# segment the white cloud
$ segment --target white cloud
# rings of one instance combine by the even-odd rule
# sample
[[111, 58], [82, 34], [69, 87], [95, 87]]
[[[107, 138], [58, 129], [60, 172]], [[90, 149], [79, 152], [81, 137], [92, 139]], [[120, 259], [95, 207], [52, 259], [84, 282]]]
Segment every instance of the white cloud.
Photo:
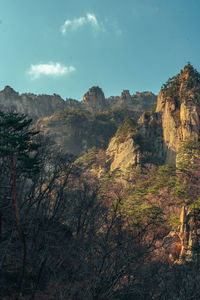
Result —
[[97, 20], [95, 15], [90, 13], [87, 14], [87, 19], [88, 23], [90, 23], [95, 29], [100, 30], [101, 30], [101, 28]]
[[31, 77], [33, 80], [38, 78], [43, 75], [48, 76], [62, 76], [70, 73], [76, 70], [74, 66], [65, 66], [57, 62], [55, 63], [51, 62], [47, 64], [41, 64], [31, 65], [29, 70], [28, 73]]
[[61, 27], [61, 31], [64, 36], [66, 34], [68, 30], [74, 31], [83, 26], [86, 24], [88, 24], [92, 26], [95, 31], [105, 31], [105, 30], [103, 26], [104, 25], [100, 25], [96, 18], [95, 14], [87, 13], [86, 16], [78, 18], [76, 18], [72, 20], [67, 19]]
[[86, 22], [86, 21], [85, 17], [83, 17], [76, 19], [72, 20], [72, 21], [68, 19], [68, 21], [67, 19], [63, 25], [62, 24], [61, 30], [62, 34], [65, 34], [68, 28], [71, 28], [72, 31], [76, 30], [80, 27], [84, 25]]

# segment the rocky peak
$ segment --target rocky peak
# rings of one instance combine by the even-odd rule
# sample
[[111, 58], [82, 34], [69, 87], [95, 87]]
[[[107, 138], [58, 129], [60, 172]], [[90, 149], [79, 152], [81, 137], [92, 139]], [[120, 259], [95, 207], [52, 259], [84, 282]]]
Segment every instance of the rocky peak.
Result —
[[6, 87], [5, 85], [4, 91], [3, 89], [0, 93], [4, 95], [5, 98], [11, 97], [15, 97], [19, 95], [14, 89], [7, 85]]
[[[189, 63], [179, 74], [168, 80], [166, 84], [164, 84], [158, 96], [156, 112], [152, 110], [143, 114], [138, 121], [136, 128], [135, 134], [127, 135], [127, 139], [120, 139], [116, 136], [112, 139], [108, 148], [107, 153], [111, 153], [110, 157], [114, 157], [111, 166], [112, 169], [119, 168], [124, 169], [129, 165], [136, 165], [139, 157], [140, 163], [152, 162], [157, 164], [160, 163], [176, 163], [176, 154], [182, 141], [191, 137], [195, 140], [199, 140], [200, 134], [200, 75]], [[128, 146], [130, 151], [121, 150], [123, 149], [127, 149]], [[121, 94], [127, 95], [126, 90]]]
[[163, 94], [165, 101], [174, 102], [177, 107], [181, 103], [185, 101], [192, 100], [192, 101], [196, 100], [197, 95], [199, 99], [200, 87], [200, 74], [194, 69], [192, 65], [188, 64], [183, 68], [185, 69], [181, 70], [179, 74], [171, 78], [162, 86], [161, 90], [161, 94]]
[[101, 88], [97, 86], [95, 86], [91, 87], [84, 95], [83, 98], [83, 102], [90, 102], [94, 101], [95, 102], [99, 102], [97, 101], [101, 99], [105, 99], [105, 98], [104, 94]]
[[199, 74], [195, 68], [189, 63], [181, 70], [181, 71], [179, 75], [179, 77], [185, 78], [187, 79], [189, 77], [193, 79], [196, 79], [194, 78], [198, 79], [199, 82]]
[[93, 87], [89, 89], [89, 91], [84, 94], [82, 103], [88, 110], [101, 111], [105, 109], [106, 103], [105, 97], [103, 92], [102, 89], [97, 86], [93, 86]]
[[123, 90], [120, 97], [120, 100], [124, 101], [125, 100], [130, 100], [131, 98], [131, 96], [129, 90]]
[[187, 138], [192, 136], [198, 140], [199, 134], [199, 129], [200, 95], [200, 74], [188, 63], [181, 72], [177, 75], [169, 79], [166, 84], [163, 85], [161, 90], [158, 96], [157, 102], [157, 106], [156, 111], [161, 114], [162, 118], [163, 136], [167, 154], [167, 162], [175, 162], [176, 153], [178, 149], [181, 142]]

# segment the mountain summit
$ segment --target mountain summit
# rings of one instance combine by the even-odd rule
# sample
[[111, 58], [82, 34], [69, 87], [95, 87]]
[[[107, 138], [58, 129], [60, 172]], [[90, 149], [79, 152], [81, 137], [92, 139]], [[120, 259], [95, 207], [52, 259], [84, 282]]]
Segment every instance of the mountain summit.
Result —
[[111, 170], [118, 169], [124, 170], [130, 165], [135, 165], [149, 162], [159, 164], [176, 162], [176, 154], [182, 142], [188, 138], [192, 138], [197, 141], [199, 139], [200, 123], [200, 75], [193, 67], [189, 62], [179, 74], [169, 79], [162, 87], [157, 99], [157, 104], [156, 111], [151, 111], [143, 113], [136, 125], [127, 127], [125, 122], [121, 129], [116, 134], [111, 141], [107, 150], [107, 154], [110, 162]]
[[200, 102], [200, 74], [195, 70], [191, 64], [187, 64], [181, 72], [177, 75], [172, 78], [170, 78], [167, 82], [162, 88], [158, 96], [156, 112], [161, 114], [162, 118], [162, 123], [164, 144], [167, 156], [167, 162], [174, 161], [176, 153], [181, 142], [187, 138], [192, 136], [193, 138], [198, 139], [199, 137], [199, 124]]

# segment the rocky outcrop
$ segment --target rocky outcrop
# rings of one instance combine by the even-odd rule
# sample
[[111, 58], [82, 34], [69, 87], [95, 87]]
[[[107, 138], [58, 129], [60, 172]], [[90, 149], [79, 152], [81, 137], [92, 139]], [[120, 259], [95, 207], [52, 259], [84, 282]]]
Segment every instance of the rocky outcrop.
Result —
[[30, 117], [35, 121], [39, 118], [50, 116], [59, 110], [74, 110], [78, 109], [84, 110], [88, 110], [92, 112], [102, 112], [106, 110], [113, 109], [126, 109], [134, 112], [134, 117], [138, 118], [144, 110], [151, 108], [156, 104], [156, 96], [149, 92], [140, 93], [136, 93], [136, 95], [130, 95], [129, 91], [123, 91], [120, 97], [111, 97], [106, 99], [102, 90], [102, 89], [97, 86], [91, 88], [84, 94], [82, 102], [74, 99], [68, 98], [64, 101], [59, 95], [36, 95], [29, 93], [20, 94], [15, 91], [10, 87], [6, 86], [4, 90], [0, 91], [0, 109], [7, 111], [14, 111], [26, 114]]
[[[158, 103], [157, 107], [156, 112], [160, 114], [162, 121], [164, 151], [163, 156], [165, 152], [166, 160], [166, 162], [170, 163], [175, 161], [176, 153], [178, 149], [178, 147], [182, 139], [181, 132], [178, 122], [180, 123], [179, 117], [179, 111], [176, 111], [175, 105], [176, 104], [167, 102], [163, 95], [162, 91], [161, 91], [158, 96]], [[177, 119], [177, 123], [174, 117], [175, 115]], [[160, 107], [162, 107], [162, 110], [160, 110]]]
[[121, 97], [111, 97], [107, 99], [106, 98], [108, 107], [112, 108], [119, 107], [125, 107], [131, 111], [134, 111], [137, 115], [138, 119], [144, 111], [148, 111], [151, 109], [155, 108], [156, 106], [157, 97], [152, 93], [150, 92], [136, 92], [136, 94], [131, 95], [129, 91], [130, 90], [123, 90], [120, 96]]
[[177, 152], [181, 142], [187, 138], [192, 137], [197, 140], [199, 136], [199, 122], [200, 100], [200, 79], [198, 74], [196, 70], [189, 64], [178, 74], [178, 75], [168, 81], [168, 82], [162, 89], [158, 96], [156, 112], [160, 114], [162, 118], [163, 136], [165, 148], [166, 156], [166, 162], [175, 162]]
[[102, 89], [97, 86], [93, 86], [95, 87], [90, 88], [88, 92], [84, 94], [82, 102], [82, 106], [86, 109], [95, 111], [99, 112], [105, 110], [107, 107], [107, 105], [104, 94], [102, 90]]
[[112, 96], [108, 98], [105, 98], [103, 91], [97, 86], [90, 88], [88, 92], [84, 94], [82, 103], [82, 108], [99, 112], [102, 111], [109, 109], [121, 108], [125, 108], [131, 111], [135, 111], [135, 116], [137, 113], [137, 119], [141, 114], [142, 112], [147, 111], [151, 109], [156, 106], [156, 97], [153, 93], [149, 92], [141, 92], [143, 93], [136, 92], [136, 94], [130, 95], [130, 94], [129, 90], [123, 90], [120, 96]]
[[121, 103], [125, 103], [130, 104], [132, 100], [132, 98], [130, 94], [129, 90], [123, 90], [119, 99], [120, 104]]
[[119, 168], [122, 172], [126, 171], [127, 167], [132, 166], [142, 165], [148, 163], [163, 164], [165, 160], [164, 152], [163, 147], [163, 139], [162, 124], [160, 115], [156, 113], [150, 112], [144, 112], [138, 121], [138, 123], [132, 127], [126, 125], [127, 120], [122, 127], [122, 129], [117, 131], [116, 135], [112, 138], [106, 151], [108, 157], [110, 162], [110, 171], [112, 171]]
[[194, 214], [188, 206], [183, 205], [180, 211], [180, 220], [179, 225], [176, 231], [171, 231], [163, 240], [163, 246], [165, 250], [166, 254], [168, 254], [171, 261], [175, 263], [181, 263], [186, 260], [190, 260], [192, 256], [195, 252], [195, 248], [199, 252], [200, 238], [199, 220], [194, 220]]
[[163, 95], [161, 91], [158, 98], [158, 104], [157, 111], [161, 114], [162, 118], [163, 136], [164, 140], [165, 150], [167, 154], [166, 158], [166, 162], [174, 162], [176, 157], [176, 152], [177, 152], [181, 142], [187, 138], [192, 137], [198, 139], [199, 135], [199, 106], [195, 102], [191, 101], [189, 102], [185, 100], [181, 103], [178, 109], [173, 102], [163, 101]]
[[130, 134], [129, 137], [128, 135], [123, 143], [119, 143], [117, 137], [113, 137], [110, 142], [106, 152], [107, 158], [108, 163], [109, 162], [110, 166], [110, 170], [111, 172], [117, 169], [118, 169], [123, 172], [125, 172], [127, 168], [131, 165], [137, 166], [140, 162], [140, 157], [141, 155], [139, 150], [138, 152], [137, 146], [134, 141], [134, 140]]
[[[176, 162], [176, 154], [182, 141], [191, 137], [195, 140], [198, 140], [200, 127], [199, 121], [200, 115], [200, 76], [196, 70], [189, 64], [178, 74], [178, 75], [169, 80], [162, 88], [158, 96], [157, 103], [156, 112], [143, 113], [139, 119], [137, 125], [137, 134], [133, 136], [129, 136], [128, 140], [123, 140], [114, 147], [114, 138], [111, 142], [107, 150], [107, 151], [113, 159], [111, 165], [111, 169], [119, 168], [123, 171], [129, 165], [136, 165], [138, 161], [135, 156], [140, 157], [140, 163], [154, 163], [159, 164]], [[128, 105], [133, 101], [133, 98], [128, 91], [123, 91], [120, 97], [119, 101], [123, 102], [127, 101]], [[129, 153], [127, 150], [128, 146], [130, 149]], [[137, 148], [137, 156], [135, 153]]]

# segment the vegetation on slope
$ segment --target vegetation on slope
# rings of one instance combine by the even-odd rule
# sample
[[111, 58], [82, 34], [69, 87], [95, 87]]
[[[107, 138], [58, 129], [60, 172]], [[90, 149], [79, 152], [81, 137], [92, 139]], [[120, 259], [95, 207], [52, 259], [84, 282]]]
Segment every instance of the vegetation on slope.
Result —
[[75, 109], [77, 110], [69, 110], [59, 111], [50, 118], [40, 119], [37, 123], [37, 128], [44, 132], [48, 136], [52, 138], [56, 138], [56, 136], [60, 135], [60, 139], [63, 140], [62, 146], [66, 152], [69, 152], [69, 146], [73, 144], [75, 145], [72, 152], [79, 156], [85, 152], [89, 151], [94, 146], [98, 148], [104, 149], [107, 147], [110, 140], [115, 133], [118, 127], [123, 121], [127, 115], [133, 115], [133, 113], [124, 109], [119, 108], [101, 112], [93, 112], [85, 110]]
[[[0, 281], [0, 299], [45, 299], [98, 300], [114, 299], [118, 300], [135, 299], [200, 299], [199, 279], [200, 253], [199, 247], [200, 237], [200, 141], [192, 139], [184, 140], [177, 156], [177, 164], [160, 166], [147, 162], [135, 167], [129, 166], [126, 172], [119, 177], [117, 172], [105, 172], [98, 178], [97, 174], [101, 168], [106, 168], [106, 155], [104, 150], [100, 151], [91, 144], [91, 150], [76, 161], [74, 157], [63, 153], [58, 148], [53, 152], [47, 138], [30, 135], [18, 135], [20, 141], [19, 148], [26, 151], [26, 145], [30, 142], [40, 144], [40, 148], [35, 147], [30, 157], [40, 161], [38, 172], [28, 177], [16, 155], [14, 159], [16, 179], [17, 200], [20, 225], [24, 241], [24, 259], [21, 261], [21, 248], [16, 225], [16, 219], [12, 209], [13, 187], [10, 159], [12, 153], [5, 152], [5, 145], [11, 138], [4, 134], [10, 125], [4, 122], [4, 127], [0, 126]], [[106, 136], [117, 129], [117, 124], [125, 120], [124, 124], [117, 131], [117, 135], [121, 142], [129, 135], [137, 137], [138, 128], [133, 119], [126, 118], [122, 111], [116, 112], [92, 113], [84, 111], [68, 111], [57, 113], [56, 119], [49, 119], [53, 129], [54, 122], [65, 122], [68, 126], [82, 128], [90, 139], [91, 134], [101, 135], [107, 129]], [[145, 120], [151, 118], [152, 114], [144, 114]], [[185, 214], [183, 219], [179, 218], [181, 209]], [[34, 171], [34, 165], [28, 164], [29, 168]], [[94, 136], [94, 144], [98, 142]]]

